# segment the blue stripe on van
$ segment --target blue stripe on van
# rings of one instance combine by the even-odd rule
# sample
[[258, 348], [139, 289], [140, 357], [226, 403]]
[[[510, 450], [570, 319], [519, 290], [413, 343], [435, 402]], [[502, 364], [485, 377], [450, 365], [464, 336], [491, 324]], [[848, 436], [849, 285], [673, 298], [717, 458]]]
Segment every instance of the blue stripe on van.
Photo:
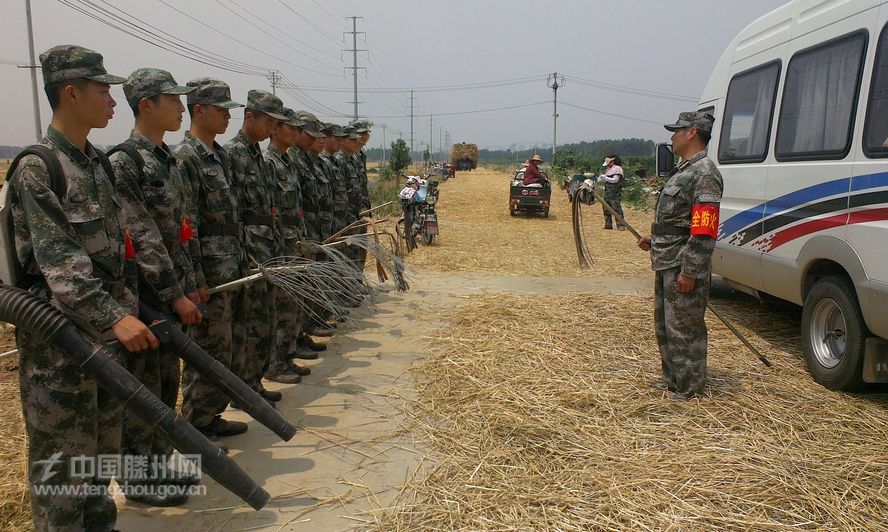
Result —
[[804, 188], [784, 195], [739, 213], [724, 221], [722, 225], [720, 239], [726, 238], [748, 226], [757, 223], [762, 219], [812, 201], [839, 194], [848, 193], [849, 189], [853, 192], [877, 187], [888, 186], [888, 172], [858, 176], [853, 178], [842, 178]]

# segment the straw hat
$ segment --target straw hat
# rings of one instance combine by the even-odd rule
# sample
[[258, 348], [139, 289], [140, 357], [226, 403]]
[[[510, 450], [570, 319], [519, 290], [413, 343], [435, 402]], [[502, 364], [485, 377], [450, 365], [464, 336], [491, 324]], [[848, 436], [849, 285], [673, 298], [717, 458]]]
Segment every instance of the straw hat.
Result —
[[536, 154], [529, 160], [532, 161], [541, 162], [541, 163], [545, 161], [537, 154]]

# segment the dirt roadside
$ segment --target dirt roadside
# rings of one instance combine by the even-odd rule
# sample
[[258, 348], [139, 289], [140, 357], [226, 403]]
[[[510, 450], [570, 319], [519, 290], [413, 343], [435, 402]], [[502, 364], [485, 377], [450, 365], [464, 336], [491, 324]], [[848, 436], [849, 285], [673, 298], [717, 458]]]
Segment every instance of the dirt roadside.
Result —
[[231, 456], [275, 498], [259, 513], [240, 506], [240, 502], [210, 479], [205, 480], [207, 495], [194, 497], [186, 506], [172, 509], [145, 508], [120, 502], [118, 524], [121, 530], [149, 531], [162, 522], [165, 528], [196, 530], [346, 530], [372, 521], [363, 513], [388, 505], [420, 463], [423, 452], [412, 439], [402, 411], [413, 390], [408, 368], [427, 355], [426, 338], [442, 324], [437, 318], [443, 311], [473, 296], [500, 292], [542, 293], [592, 292], [626, 295], [646, 294], [649, 283], [646, 279], [502, 276], [479, 273], [445, 274], [419, 271], [412, 283], [412, 291], [400, 294], [380, 286], [375, 308], [361, 308], [352, 325], [342, 326], [342, 333], [333, 338], [319, 360], [309, 364], [313, 372], [301, 385], [267, 385], [285, 393], [278, 410], [301, 429], [289, 443], [278, 440], [276, 436], [241, 412], [232, 410], [230, 418], [250, 423], [249, 432], [226, 440], [232, 448]]

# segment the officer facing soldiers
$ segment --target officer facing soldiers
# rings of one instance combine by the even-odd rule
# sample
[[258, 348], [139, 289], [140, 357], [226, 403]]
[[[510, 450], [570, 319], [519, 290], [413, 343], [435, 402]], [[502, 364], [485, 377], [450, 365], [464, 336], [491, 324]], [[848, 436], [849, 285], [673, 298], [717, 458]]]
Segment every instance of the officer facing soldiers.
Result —
[[723, 189], [722, 177], [706, 153], [714, 118], [704, 112], [683, 112], [676, 123], [665, 125], [666, 129], [673, 132], [672, 139], [675, 153], [683, 160], [669, 177], [659, 195], [651, 235], [638, 240], [638, 247], [651, 253], [652, 268], [655, 272], [655, 326], [662, 362], [662, 380], [653, 383], [654, 388], [671, 390], [676, 398], [686, 400], [703, 393], [706, 375], [707, 333], [704, 317], [710, 287], [711, 257], [717, 237], [719, 205]]
[[[138, 256], [140, 301], [155, 309], [173, 308], [183, 324], [198, 324], [202, 317], [195, 304], [200, 302], [188, 242], [193, 232], [190, 226], [190, 186], [182, 179], [173, 156], [163, 140], [164, 133], [180, 129], [184, 110], [180, 95], [190, 93], [194, 88], [179, 86], [168, 71], [150, 68], [135, 70], [123, 85], [124, 92], [135, 117], [135, 127], [128, 140], [113, 149], [110, 157], [116, 180], [115, 185], [125, 204], [128, 216], [135, 219], [132, 227], [140, 223], [145, 229], [134, 234], [139, 242], [157, 241], [161, 247], [163, 269], [157, 268], [142, 251]], [[178, 398], [180, 375], [178, 354], [162, 346], [157, 350], [127, 354], [124, 358], [126, 368], [168, 406], [174, 409]], [[173, 449], [169, 441], [129, 411], [125, 411], [123, 419], [122, 454], [140, 457], [147, 465], [152, 460], [165, 464]], [[133, 489], [135, 484], [150, 482], [161, 484], [173, 477], [162, 472], [157, 478], [133, 479], [121, 478], [121, 483], [126, 485], [125, 494], [128, 500], [159, 506], [170, 506], [185, 503], [188, 495], [181, 491]]]
[[[305, 236], [302, 190], [300, 180], [298, 163], [289, 154], [289, 150], [295, 145], [298, 132], [297, 127], [305, 124], [296, 118], [293, 109], [284, 108], [284, 115], [288, 118], [279, 123], [271, 135], [271, 141], [265, 153], [265, 157], [274, 183], [275, 197], [282, 240], [280, 244], [279, 255], [292, 256], [303, 256], [301, 244]], [[300, 307], [284, 291], [278, 291], [276, 302], [278, 325], [274, 335], [274, 345], [270, 362], [265, 375], [268, 380], [284, 383], [299, 383], [302, 376], [310, 374], [311, 369], [293, 364], [292, 360], [298, 350], [317, 359], [316, 353], [298, 345], [305, 317]]]
[[[46, 162], [34, 155], [25, 156], [10, 177], [12, 218], [15, 226], [16, 253], [31, 291], [49, 299], [84, 327], [94, 330], [104, 339], [118, 339], [130, 353], [156, 347], [159, 343], [147, 326], [137, 319], [134, 250], [105, 157], [86, 140], [92, 128], [104, 128], [113, 115], [115, 104], [108, 87], [126, 80], [106, 73], [101, 54], [78, 46], [65, 45], [52, 48], [40, 56], [45, 91], [54, 115], [41, 143], [61, 165], [63, 189], [55, 190]], [[88, 478], [77, 478], [71, 460], [76, 457], [95, 460], [98, 455], [117, 455], [120, 443], [121, 405], [52, 343], [18, 328], [15, 333], [20, 354], [21, 401], [28, 442], [28, 470], [34, 527], [38, 530], [112, 530], [117, 517], [114, 501], [101, 487], [107, 487], [107, 480], [90, 474]], [[57, 487], [58, 491], [36, 491], [40, 488]]]
[[[249, 272], [243, 244], [237, 193], [231, 178], [227, 153], [214, 139], [227, 130], [230, 118], [230, 109], [244, 106], [231, 100], [230, 87], [221, 81], [210, 78], [200, 78], [188, 82], [187, 87], [195, 89], [187, 95], [187, 106], [192, 123], [182, 143], [174, 150], [181, 175], [191, 186], [191, 199], [197, 222], [190, 244], [196, 284], [201, 301], [207, 303], [210, 319], [190, 328], [189, 333], [194, 341], [235, 374], [242, 374], [245, 364], [242, 353], [244, 331], [241, 318], [237, 314], [240, 310], [241, 290], [227, 291], [208, 296], [206, 287], [215, 286], [242, 278]], [[247, 429], [246, 423], [223, 420], [220, 415], [228, 406], [228, 398], [187, 362], [183, 369], [183, 417], [208, 437], [214, 438], [244, 433]]]
[[[244, 228], [244, 241], [250, 264], [253, 268], [276, 256], [278, 240], [274, 186], [271, 173], [263, 157], [259, 143], [269, 138], [279, 120], [288, 120], [283, 114], [283, 105], [280, 99], [268, 92], [250, 89], [242, 127], [236, 136], [225, 145], [231, 161], [232, 178], [238, 193]], [[242, 314], [246, 331], [243, 349], [247, 365], [244, 373], [240, 375], [243, 380], [267, 400], [271, 402], [279, 401], [283, 396], [280, 392], [265, 390], [261, 381], [264, 375], [274, 347], [273, 333], [276, 329], [275, 295], [276, 291], [266, 280], [249, 283], [244, 289]]]

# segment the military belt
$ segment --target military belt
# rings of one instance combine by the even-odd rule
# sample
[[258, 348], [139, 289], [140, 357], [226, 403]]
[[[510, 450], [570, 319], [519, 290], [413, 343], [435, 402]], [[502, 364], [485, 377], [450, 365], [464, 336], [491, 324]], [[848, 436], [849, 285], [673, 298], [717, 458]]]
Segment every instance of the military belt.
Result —
[[283, 225], [292, 226], [296, 226], [301, 225], [303, 218], [300, 216], [288, 216], [284, 215], [286, 216], [281, 216], [281, 220]]
[[679, 226], [670, 224], [656, 223], [651, 224], [651, 234], [657, 236], [690, 236], [690, 228], [686, 226]]
[[265, 215], [245, 214], [242, 218], [245, 225], [255, 225], [274, 226], [274, 215]]
[[200, 236], [239, 236], [242, 232], [242, 224], [234, 224], [217, 223], [213, 224], [200, 224], [198, 230]]

